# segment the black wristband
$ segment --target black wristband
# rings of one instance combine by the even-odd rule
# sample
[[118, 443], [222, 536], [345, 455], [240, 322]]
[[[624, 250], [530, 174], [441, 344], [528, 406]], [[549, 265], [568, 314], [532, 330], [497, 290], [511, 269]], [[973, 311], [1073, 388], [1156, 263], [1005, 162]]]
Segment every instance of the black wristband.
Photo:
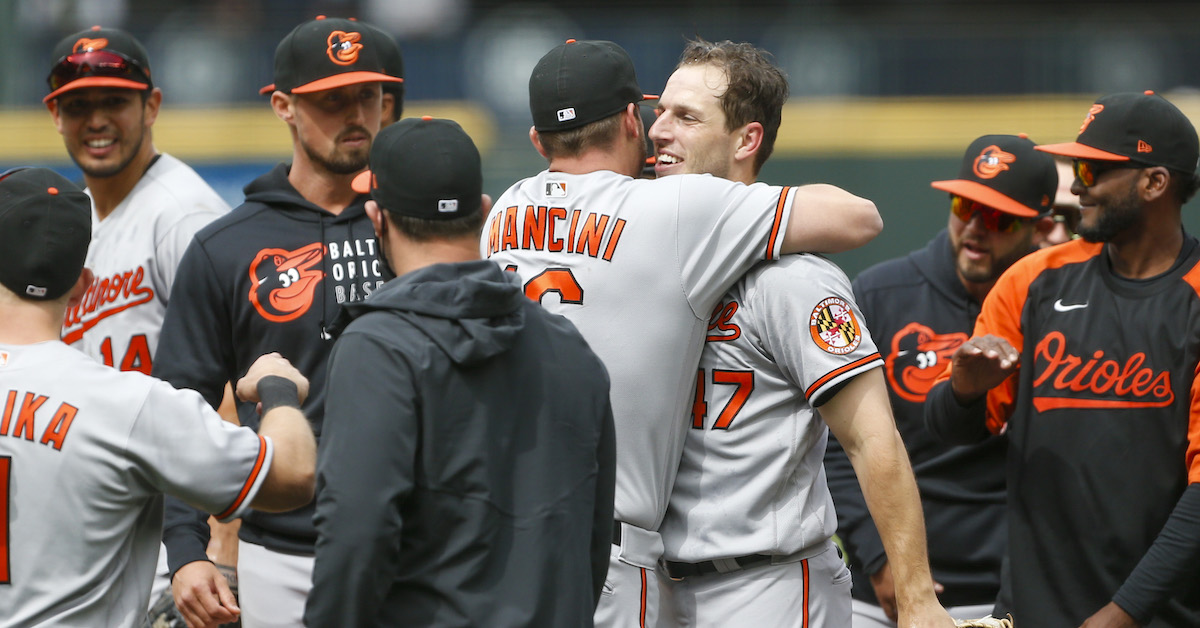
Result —
[[294, 382], [281, 376], [268, 376], [258, 380], [257, 389], [264, 415], [269, 411], [277, 407], [289, 407], [300, 408], [298, 388]]

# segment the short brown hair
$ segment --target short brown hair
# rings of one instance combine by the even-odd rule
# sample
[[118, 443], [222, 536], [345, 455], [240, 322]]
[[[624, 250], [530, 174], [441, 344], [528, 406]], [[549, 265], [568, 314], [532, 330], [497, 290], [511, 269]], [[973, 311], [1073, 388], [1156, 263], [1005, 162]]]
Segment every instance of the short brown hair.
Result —
[[478, 238], [480, 234], [484, 220], [483, 212], [479, 210], [463, 216], [446, 220], [432, 220], [403, 215], [388, 211], [387, 213], [396, 229], [412, 240], [419, 242], [426, 242], [439, 239], [456, 239], [462, 237], [469, 237]]
[[755, 157], [754, 170], [756, 175], [773, 151], [781, 121], [782, 108], [789, 95], [787, 78], [781, 69], [771, 62], [769, 53], [748, 43], [737, 43], [727, 40], [714, 43], [698, 38], [687, 43], [677, 66], [710, 64], [725, 72], [729, 86], [719, 99], [726, 118], [726, 127], [729, 132], [756, 120], [763, 125], [764, 133], [762, 144]]
[[579, 127], [563, 131], [546, 131], [538, 132], [539, 139], [548, 159], [559, 157], [574, 157], [594, 148], [610, 148], [618, 138], [621, 127], [621, 118], [625, 113], [625, 109], [616, 114]]

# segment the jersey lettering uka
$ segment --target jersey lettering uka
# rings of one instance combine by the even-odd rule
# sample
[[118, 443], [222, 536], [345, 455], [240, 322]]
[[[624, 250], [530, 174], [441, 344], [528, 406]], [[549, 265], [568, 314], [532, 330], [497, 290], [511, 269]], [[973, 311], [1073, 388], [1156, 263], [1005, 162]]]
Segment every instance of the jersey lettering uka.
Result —
[[[1114, 276], [1103, 245], [1076, 241], [1026, 256], [1003, 275], [985, 302], [974, 335], [998, 334], [1023, 351], [1020, 370], [987, 395], [987, 425], [992, 432], [1007, 431], [1010, 445], [1008, 470], [1011, 578], [1002, 584], [1001, 599], [1011, 599], [1015, 610], [1037, 608], [1045, 625], [1076, 625], [1107, 603], [1155, 540], [1186, 486], [1200, 479], [1200, 274], [1200, 244], [1188, 235], [1180, 259], [1172, 269], [1158, 277], [1137, 281]], [[1193, 577], [1164, 606], [1158, 620], [1171, 625], [1200, 625], [1200, 583]]]
[[777, 258], [793, 197], [790, 188], [758, 184], [747, 186], [704, 175], [688, 175], [656, 180], [637, 180], [605, 170], [579, 176], [547, 171], [516, 184], [498, 199], [484, 224], [480, 253], [523, 278], [526, 295], [573, 322], [609, 370], [617, 439], [616, 519], [650, 530], [659, 529], [689, 423], [695, 374], [709, 315], [723, 293], [757, 261]]
[[667, 560], [690, 563], [755, 554], [790, 555], [811, 549], [814, 554], [823, 549], [838, 525], [822, 465], [829, 430], [814, 408], [853, 377], [883, 364], [854, 301], [849, 280], [836, 265], [816, 255], [790, 255], [773, 264], [760, 264], [739, 281], [712, 312], [697, 380], [689, 430], [662, 532]]

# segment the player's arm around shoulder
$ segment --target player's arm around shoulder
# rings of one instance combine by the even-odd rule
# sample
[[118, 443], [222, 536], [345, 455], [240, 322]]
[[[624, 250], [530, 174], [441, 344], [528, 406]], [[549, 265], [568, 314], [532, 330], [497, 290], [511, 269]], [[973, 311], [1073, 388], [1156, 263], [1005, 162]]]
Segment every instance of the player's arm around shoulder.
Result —
[[271, 512], [281, 512], [304, 506], [313, 500], [315, 488], [316, 441], [310, 425], [299, 407], [308, 394], [308, 380], [289, 362], [277, 353], [260, 356], [237, 385], [237, 393], [243, 400], [262, 403], [263, 417], [258, 432], [260, 436], [270, 438], [274, 445], [274, 455], [264, 483], [250, 505], [256, 509]]
[[793, 198], [782, 246], [782, 253], [810, 252], [829, 253], [843, 252], [863, 246], [876, 237], [883, 229], [883, 221], [874, 202], [855, 195], [835, 186], [826, 184], [811, 184], [796, 187], [791, 190]]
[[902, 439], [895, 426], [881, 369], [875, 368], [854, 378], [820, 408], [820, 413], [845, 450], [857, 474], [867, 504], [883, 541], [895, 585], [900, 627], [953, 626], [953, 622], [937, 600], [928, 562], [923, 515], [915, 480]]

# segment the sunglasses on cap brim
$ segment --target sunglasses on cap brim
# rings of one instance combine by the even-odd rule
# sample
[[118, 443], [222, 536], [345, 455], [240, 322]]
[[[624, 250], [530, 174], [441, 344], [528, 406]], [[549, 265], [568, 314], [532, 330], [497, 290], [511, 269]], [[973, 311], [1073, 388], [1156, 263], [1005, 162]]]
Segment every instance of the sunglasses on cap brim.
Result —
[[151, 87], [149, 72], [136, 61], [120, 53], [109, 50], [92, 50], [90, 51], [70, 54], [62, 58], [51, 71], [47, 81], [52, 93], [79, 79], [96, 77], [121, 79], [135, 83], [143, 84], [147, 88]]
[[1033, 221], [1028, 219], [998, 210], [978, 202], [956, 195], [951, 195], [951, 208], [954, 215], [965, 223], [970, 222], [974, 216], [979, 215], [985, 228], [990, 231], [1003, 232], [1015, 232], [1023, 225]]

